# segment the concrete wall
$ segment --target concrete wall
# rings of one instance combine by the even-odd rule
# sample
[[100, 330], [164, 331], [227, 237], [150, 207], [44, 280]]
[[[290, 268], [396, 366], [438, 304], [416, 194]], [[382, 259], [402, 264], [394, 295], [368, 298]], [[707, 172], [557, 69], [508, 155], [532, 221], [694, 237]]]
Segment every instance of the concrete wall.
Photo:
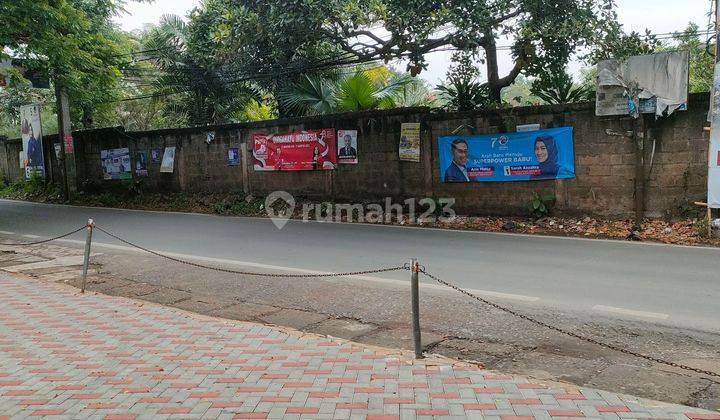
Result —
[[[632, 216], [634, 199], [634, 149], [631, 139], [607, 135], [606, 130], [624, 131], [632, 129], [633, 120], [595, 117], [593, 103], [583, 103], [461, 113], [436, 113], [424, 108], [388, 110], [208, 127], [129, 132], [116, 128], [75, 132], [79, 178], [85, 183], [110, 183], [119, 181], [102, 181], [100, 150], [127, 146], [132, 151], [177, 146], [175, 173], [169, 174], [159, 173], [159, 163], [149, 163], [149, 176], [141, 181], [146, 189], [153, 191], [204, 191], [223, 192], [242, 191], [244, 182], [252, 194], [260, 195], [280, 189], [302, 196], [343, 201], [377, 200], [389, 196], [398, 199], [429, 196], [457, 198], [456, 209], [463, 214], [521, 214], [534, 191], [557, 196], [556, 212], [563, 214], [594, 214], [612, 217]], [[576, 180], [451, 184], [440, 183], [436, 137], [450, 134], [459, 129], [463, 133], [494, 133], [514, 130], [517, 124], [539, 123], [542, 128], [573, 126], [575, 130]], [[649, 216], [661, 216], [675, 211], [683, 203], [704, 198], [706, 190], [708, 138], [703, 129], [708, 107], [708, 94], [691, 96], [689, 110], [652, 123], [651, 137], [645, 140], [648, 178], [647, 207]], [[242, 151], [250, 158], [248, 167], [226, 165], [227, 148], [250, 146], [252, 133], [279, 133], [313, 128], [355, 129], [359, 131], [359, 165], [341, 165], [336, 171], [298, 172], [254, 172], [248, 149]], [[422, 122], [422, 155], [420, 163], [402, 162], [397, 159], [400, 125], [404, 122]], [[6, 140], [0, 147], [0, 170], [12, 177], [19, 176], [17, 140]], [[55, 135], [44, 139], [46, 151], [52, 151]], [[207, 131], [216, 131], [215, 141], [208, 145], [205, 141]], [[652, 170], [649, 165], [654, 138], [655, 146]]]

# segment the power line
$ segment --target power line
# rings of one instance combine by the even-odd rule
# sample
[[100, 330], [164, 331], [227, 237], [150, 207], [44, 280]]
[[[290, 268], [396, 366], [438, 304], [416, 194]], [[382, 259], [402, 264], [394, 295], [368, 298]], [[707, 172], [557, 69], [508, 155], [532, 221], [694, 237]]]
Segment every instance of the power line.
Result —
[[[293, 72], [304, 73], [319, 71], [326, 69], [355, 65], [380, 60], [375, 58], [360, 58], [350, 52], [344, 52], [337, 55], [314, 61], [317, 65], [311, 66], [297, 66], [289, 69], [283, 64], [270, 66], [270, 72], [247, 73], [235, 79], [225, 80], [225, 84], [233, 84], [276, 77]], [[193, 89], [183, 89], [167, 92], [160, 92], [122, 99], [118, 101], [128, 101], [161, 97], [189, 92]], [[667, 39], [686, 34], [684, 30], [662, 33], [652, 35], [657, 39]], [[132, 71], [144, 72], [147, 77], [171, 74], [158, 69], [143, 69], [139, 68]], [[456, 51], [460, 48], [452, 47], [434, 49], [425, 54], [447, 51]], [[126, 77], [126, 81], [135, 82], [139, 86], [154, 86], [154, 84], [141, 81], [135, 81]], [[515, 47], [511, 45], [496, 46], [497, 50], [510, 50]], [[695, 31], [694, 35], [699, 36], [712, 31]], [[227, 75], [219, 71], [216, 76], [222, 80]], [[401, 53], [397, 58], [399, 60], [412, 53]], [[284, 68], [279, 72], [271, 72], [277, 67]], [[182, 83], [168, 86], [181, 87]], [[376, 44], [377, 48], [381, 46], [380, 42]], [[165, 50], [159, 48], [153, 50], [158, 51]], [[260, 70], [260, 66], [256, 66], [255, 70]]]

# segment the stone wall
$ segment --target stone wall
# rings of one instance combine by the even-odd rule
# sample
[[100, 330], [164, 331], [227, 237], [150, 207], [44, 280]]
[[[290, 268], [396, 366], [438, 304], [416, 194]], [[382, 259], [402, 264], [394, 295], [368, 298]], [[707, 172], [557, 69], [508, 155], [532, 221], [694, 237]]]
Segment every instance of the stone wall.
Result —
[[[127, 146], [132, 151], [177, 146], [175, 173], [159, 173], [159, 163], [149, 163], [149, 176], [141, 179], [145, 189], [153, 191], [182, 191], [249, 192], [258, 196], [281, 189], [300, 196], [341, 201], [377, 200], [388, 196], [397, 199], [416, 197], [455, 197], [457, 212], [476, 215], [524, 213], [526, 204], [534, 192], [557, 196], [556, 212], [562, 214], [595, 214], [610, 217], [627, 217], [633, 214], [634, 198], [635, 156], [632, 139], [608, 135], [607, 130], [622, 132], [632, 129], [633, 122], [630, 118], [595, 117], [593, 103], [582, 103], [460, 113], [436, 113], [424, 108], [416, 108], [365, 112], [207, 127], [159, 130], [143, 132], [125, 132], [121, 127], [75, 132], [79, 182], [102, 182], [106, 184], [120, 181], [102, 181], [100, 150]], [[539, 123], [542, 128], [573, 126], [575, 134], [576, 180], [449, 184], [441, 183], [436, 138], [454, 133], [478, 134], [514, 131], [517, 124]], [[708, 136], [703, 129], [707, 115], [708, 99], [706, 95], [691, 95], [688, 112], [679, 112], [668, 118], [650, 122], [650, 137], [645, 139], [647, 184], [646, 208], [649, 216], [662, 216], [674, 212], [684, 203], [705, 198], [706, 188]], [[355, 129], [359, 131], [359, 165], [341, 165], [336, 171], [277, 172], [253, 172], [250, 151], [252, 133], [279, 133], [312, 128]], [[398, 145], [400, 126], [404, 122], [422, 122], [422, 155], [420, 163], [398, 161]], [[17, 140], [6, 140], [0, 148], [0, 169], [10, 177], [19, 177]], [[228, 147], [241, 147], [244, 143], [247, 166], [228, 166], [226, 159]], [[46, 151], [51, 151], [57, 137], [49, 136], [44, 139]], [[216, 131], [215, 140], [209, 145], [205, 142], [207, 131]]]

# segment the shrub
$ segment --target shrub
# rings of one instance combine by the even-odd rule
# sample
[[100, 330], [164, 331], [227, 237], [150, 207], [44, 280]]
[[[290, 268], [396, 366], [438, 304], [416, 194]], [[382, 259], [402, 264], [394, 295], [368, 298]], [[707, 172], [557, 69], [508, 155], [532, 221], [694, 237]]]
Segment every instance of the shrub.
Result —
[[531, 216], [539, 219], [540, 218], [548, 216], [550, 212], [550, 210], [556, 199], [554, 195], [541, 196], [538, 192], [534, 192], [532, 197], [530, 201], [528, 202], [527, 207]]

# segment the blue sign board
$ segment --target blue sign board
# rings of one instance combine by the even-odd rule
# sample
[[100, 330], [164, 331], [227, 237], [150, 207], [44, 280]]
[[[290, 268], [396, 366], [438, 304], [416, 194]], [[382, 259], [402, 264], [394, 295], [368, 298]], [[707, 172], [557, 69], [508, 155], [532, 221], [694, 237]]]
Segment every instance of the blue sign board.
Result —
[[491, 134], [487, 135], [447, 136], [438, 139], [441, 182], [480, 182], [503, 181], [519, 181], [575, 178], [573, 131], [572, 126], [526, 132]]

